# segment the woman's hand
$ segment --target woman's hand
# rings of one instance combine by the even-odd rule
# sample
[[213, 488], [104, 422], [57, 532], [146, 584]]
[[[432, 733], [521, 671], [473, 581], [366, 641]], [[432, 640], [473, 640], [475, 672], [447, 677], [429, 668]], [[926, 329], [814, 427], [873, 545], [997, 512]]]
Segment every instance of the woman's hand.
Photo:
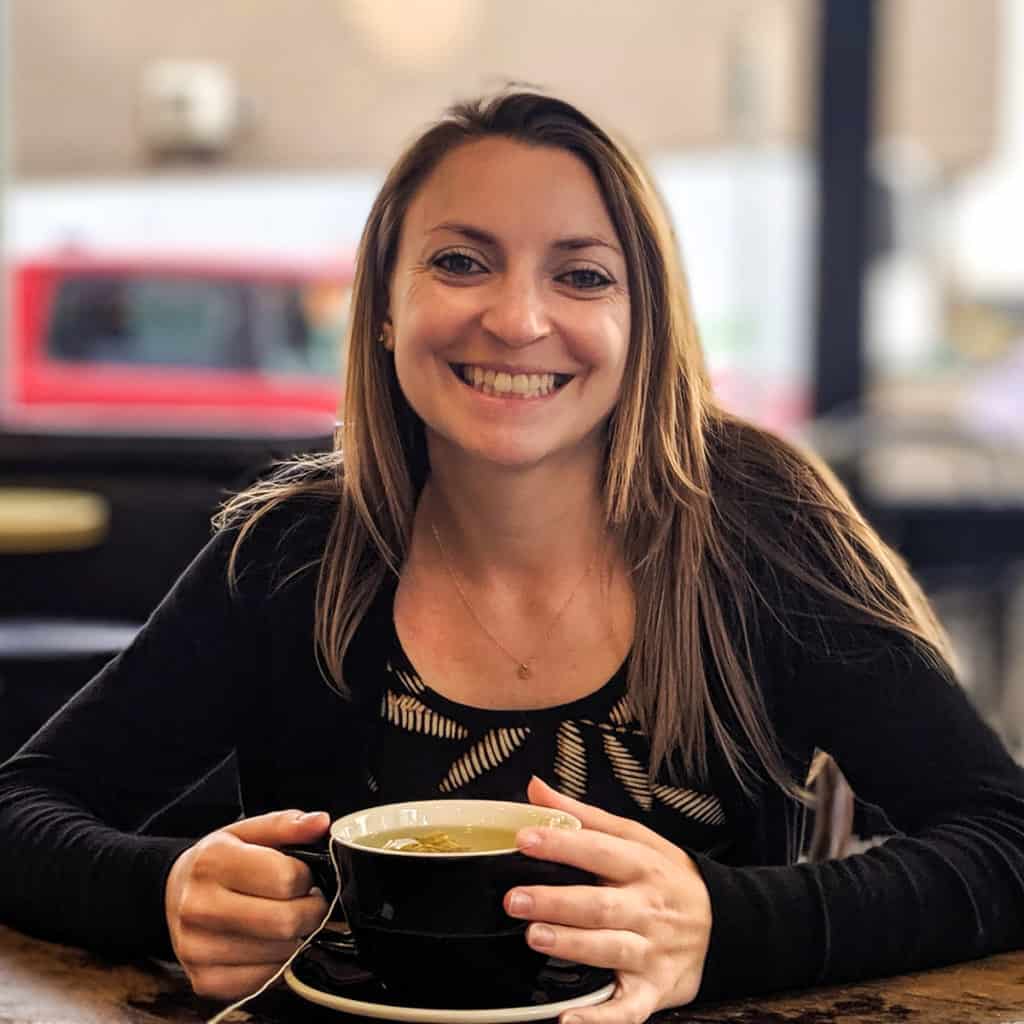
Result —
[[165, 890], [165, 908], [173, 948], [197, 994], [230, 1000], [255, 992], [294, 951], [303, 937], [313, 932], [326, 914], [327, 905], [320, 891], [312, 889], [313, 882], [309, 867], [274, 847], [317, 841], [329, 827], [329, 815], [290, 810], [244, 819], [210, 834], [184, 852], [171, 867]]
[[712, 918], [709, 892], [689, 855], [636, 821], [616, 816], [561, 795], [534, 777], [527, 791], [531, 803], [566, 811], [581, 819], [584, 829], [576, 833], [554, 828], [521, 830], [516, 841], [525, 854], [589, 870], [605, 883], [599, 886], [538, 886], [517, 888], [507, 893], [504, 906], [510, 915], [536, 922], [527, 929], [527, 940], [532, 947], [559, 958], [617, 971], [618, 983], [610, 1001], [590, 1008], [568, 1011], [560, 1024], [640, 1024], [658, 1009], [689, 1004], [698, 993], [710, 938]]

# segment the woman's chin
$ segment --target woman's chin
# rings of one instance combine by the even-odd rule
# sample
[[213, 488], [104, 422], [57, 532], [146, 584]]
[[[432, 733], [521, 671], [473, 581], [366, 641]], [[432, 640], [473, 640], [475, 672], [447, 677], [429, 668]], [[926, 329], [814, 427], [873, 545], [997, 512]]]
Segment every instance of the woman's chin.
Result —
[[520, 441], [516, 443], [505, 443], [461, 445], [447, 441], [432, 459], [439, 457], [454, 464], [472, 465], [475, 470], [488, 469], [513, 473], [525, 472], [547, 466], [560, 465], [572, 460], [571, 450], [544, 445], [526, 445]]
[[478, 424], [469, 428], [446, 431], [432, 430], [428, 425], [427, 434], [432, 463], [440, 459], [455, 465], [463, 464], [476, 470], [489, 468], [517, 472], [556, 467], [563, 472], [573, 466], [600, 465], [604, 450], [603, 435], [599, 425], [581, 437], [552, 436], [553, 432], [528, 431], [523, 429], [492, 430]]

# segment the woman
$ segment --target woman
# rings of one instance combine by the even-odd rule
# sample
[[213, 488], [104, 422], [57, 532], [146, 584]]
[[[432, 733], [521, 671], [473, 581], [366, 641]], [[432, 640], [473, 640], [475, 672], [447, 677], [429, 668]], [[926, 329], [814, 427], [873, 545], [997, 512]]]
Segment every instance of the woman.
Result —
[[[459, 107], [410, 146], [386, 180], [363, 232], [354, 291], [344, 426], [337, 452], [295, 463], [228, 504], [216, 535], [129, 648], [2, 770], [0, 805], [3, 916], [18, 926], [86, 945], [178, 955], [198, 991], [229, 999], [256, 988], [317, 923], [326, 908], [305, 867], [275, 847], [322, 837], [330, 817], [363, 805], [438, 794], [516, 798], [570, 810], [585, 822], [582, 834], [520, 834], [529, 855], [573, 863], [602, 877], [603, 886], [508, 893], [506, 910], [529, 921], [528, 942], [555, 955], [617, 970], [619, 983], [609, 1003], [572, 1013], [587, 1024], [642, 1020], [655, 1010], [692, 1001], [906, 970], [1015, 947], [1024, 937], [1024, 784], [1021, 773], [952, 681], [946, 641], [916, 586], [817, 461], [718, 408], [708, 386], [672, 234], [648, 177], [608, 136], [570, 105], [535, 94], [513, 93]], [[832, 753], [862, 797], [884, 808], [898, 835], [849, 860], [800, 864], [807, 775], [816, 750]], [[196, 842], [144, 835], [146, 820], [234, 749], [246, 818]]]

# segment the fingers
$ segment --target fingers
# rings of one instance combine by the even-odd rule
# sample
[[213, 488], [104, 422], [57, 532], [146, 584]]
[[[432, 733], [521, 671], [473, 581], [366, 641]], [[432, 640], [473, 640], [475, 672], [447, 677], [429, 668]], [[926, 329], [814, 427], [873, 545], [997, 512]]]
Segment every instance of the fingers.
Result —
[[506, 912], [513, 917], [569, 926], [574, 928], [617, 929], [642, 932], [650, 911], [637, 905], [635, 899], [630, 899], [622, 889], [610, 886], [565, 886], [524, 887], [513, 889], [506, 894], [504, 905]]
[[529, 798], [535, 804], [567, 811], [581, 819], [583, 831], [574, 832], [566, 829], [532, 827], [519, 831], [516, 844], [523, 853], [572, 865], [596, 874], [607, 881], [625, 883], [636, 880], [648, 871], [656, 871], [667, 862], [687, 874], [695, 874], [697, 870], [688, 854], [652, 830], [631, 819], [620, 817], [562, 795], [534, 775], [528, 787]]
[[649, 831], [633, 820], [615, 815], [562, 794], [548, 785], [537, 776], [533, 776], [527, 788], [527, 795], [531, 803], [565, 811], [579, 818], [584, 828], [597, 830], [612, 835], [638, 840], [641, 834]]
[[689, 1004], [700, 988], [712, 923], [710, 896], [690, 855], [639, 824], [564, 797], [534, 778], [528, 791], [531, 802], [576, 814], [585, 827], [580, 831], [532, 827], [521, 830], [516, 838], [518, 848], [527, 855], [573, 866], [596, 874], [604, 884], [589, 886], [526, 886], [507, 892], [504, 906], [509, 915], [529, 921], [527, 943], [550, 956], [614, 970], [618, 976], [617, 994], [605, 1005], [566, 1012], [560, 1024], [639, 1024], [658, 1008]]
[[200, 928], [183, 930], [179, 944], [178, 956], [185, 969], [196, 971], [211, 967], [256, 966], [274, 963], [279, 966], [288, 959], [299, 946], [302, 940], [281, 941], [250, 938], [210, 931]]
[[328, 909], [320, 890], [312, 889], [312, 876], [307, 865], [273, 847], [315, 841], [329, 828], [328, 814], [285, 811], [245, 819], [212, 833], [183, 853], [172, 866], [165, 888], [165, 906], [172, 946], [197, 993], [227, 999], [247, 995], [259, 988], [295, 950], [300, 940], [318, 928]]
[[187, 972], [190, 982], [197, 995], [225, 1001], [230, 1001], [252, 995], [281, 967], [279, 962], [256, 965], [238, 966], [203, 966]]
[[671, 855], [677, 848], [662, 836], [632, 819], [615, 815], [562, 794], [548, 785], [537, 776], [533, 776], [527, 788], [527, 794], [531, 803], [564, 811], [573, 815], [581, 821], [584, 829], [602, 832], [635, 842], [659, 852]]
[[196, 875], [201, 878], [206, 874], [225, 888], [239, 893], [277, 900], [289, 900], [306, 896], [313, 885], [313, 875], [306, 864], [277, 850], [240, 842], [233, 837], [225, 836], [222, 843], [211, 843], [205, 852], [206, 856], [196, 863]]
[[268, 900], [241, 895], [221, 889], [210, 893], [210, 905], [200, 904], [183, 908], [174, 936], [174, 950], [197, 994], [225, 999], [234, 999], [254, 993], [292, 955], [303, 939], [319, 926], [327, 909], [323, 897], [313, 896], [291, 901]]
[[518, 831], [516, 838], [517, 847], [526, 855], [577, 867], [592, 873], [609, 882], [622, 885], [642, 879], [657, 857], [653, 850], [634, 841], [601, 831], [584, 830], [579, 832], [571, 832], [566, 829], [530, 827]]
[[623, 972], [641, 973], [644, 968], [649, 945], [643, 937], [634, 932], [620, 930], [575, 928], [559, 925], [536, 923], [529, 926], [526, 935], [528, 944], [533, 948], [560, 959]]
[[291, 900], [268, 899], [236, 893], [222, 888], [209, 887], [194, 899], [186, 899], [180, 908], [179, 919], [182, 930], [195, 929], [260, 940], [287, 942], [300, 939], [312, 933], [319, 925], [327, 911], [327, 904], [321, 895], [313, 895]]
[[315, 841], [325, 834], [330, 823], [329, 815], [325, 812], [305, 812], [297, 810], [285, 810], [247, 818], [225, 827], [223, 831], [230, 833], [246, 843], [274, 847]]

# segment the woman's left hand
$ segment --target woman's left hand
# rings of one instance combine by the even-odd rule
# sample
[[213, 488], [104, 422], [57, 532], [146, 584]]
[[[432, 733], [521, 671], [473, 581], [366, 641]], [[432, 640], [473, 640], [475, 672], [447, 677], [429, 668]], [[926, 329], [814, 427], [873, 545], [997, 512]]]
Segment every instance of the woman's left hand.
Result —
[[527, 855], [575, 866], [595, 874], [604, 884], [592, 886], [536, 886], [515, 888], [506, 895], [504, 905], [509, 915], [531, 921], [526, 938], [532, 947], [559, 958], [617, 971], [618, 982], [612, 999], [598, 1006], [567, 1011], [560, 1024], [640, 1024], [657, 1010], [691, 1003], [699, 989], [711, 933], [712, 916], [709, 893], [691, 857], [651, 830], [630, 819], [619, 817], [562, 795], [535, 777], [527, 790], [531, 803], [570, 812], [582, 821], [583, 831], [571, 832], [554, 828], [531, 828], [520, 831], [516, 842]]

